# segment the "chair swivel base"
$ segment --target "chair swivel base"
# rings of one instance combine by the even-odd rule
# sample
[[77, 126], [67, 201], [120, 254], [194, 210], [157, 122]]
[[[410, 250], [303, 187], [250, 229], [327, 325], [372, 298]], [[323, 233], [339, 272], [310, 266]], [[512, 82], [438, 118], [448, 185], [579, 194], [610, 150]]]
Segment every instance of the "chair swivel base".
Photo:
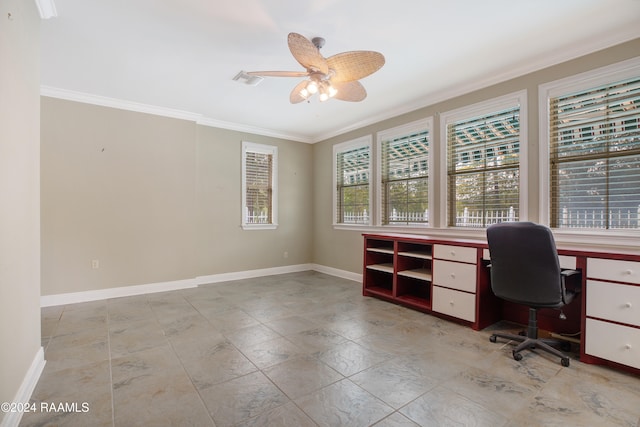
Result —
[[523, 356], [519, 353], [523, 350], [538, 348], [556, 356], [561, 358], [561, 365], [567, 368], [570, 364], [570, 358], [559, 350], [550, 346], [549, 343], [560, 344], [560, 342], [556, 340], [543, 339], [539, 338], [530, 338], [526, 336], [507, 333], [500, 333], [496, 332], [490, 336], [490, 341], [494, 343], [496, 342], [498, 337], [519, 342], [519, 343], [512, 351], [513, 358], [517, 361], [521, 360]]

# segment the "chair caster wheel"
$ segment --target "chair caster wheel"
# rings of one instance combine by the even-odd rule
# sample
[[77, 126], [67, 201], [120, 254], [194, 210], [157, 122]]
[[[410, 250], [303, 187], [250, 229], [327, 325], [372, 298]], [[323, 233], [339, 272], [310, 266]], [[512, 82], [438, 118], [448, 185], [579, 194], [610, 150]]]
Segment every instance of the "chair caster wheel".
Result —
[[523, 357], [522, 354], [518, 353], [514, 351], [512, 353], [514, 360], [518, 361], [522, 360]]
[[495, 335], [491, 335], [489, 339], [491, 341], [489, 342], [496, 343], [497, 341], [497, 337]]
[[565, 367], [569, 367], [570, 365], [570, 359], [567, 357], [561, 359], [561, 365]]

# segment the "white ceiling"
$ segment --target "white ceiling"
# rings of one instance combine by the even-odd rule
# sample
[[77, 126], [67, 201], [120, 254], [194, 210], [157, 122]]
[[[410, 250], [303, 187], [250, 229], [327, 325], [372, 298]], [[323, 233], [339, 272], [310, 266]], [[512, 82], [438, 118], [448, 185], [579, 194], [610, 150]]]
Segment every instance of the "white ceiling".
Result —
[[[347, 0], [54, 0], [58, 16], [42, 22], [42, 94], [193, 119], [205, 124], [308, 142], [314, 142], [454, 96], [628, 40], [640, 37], [640, 0]], [[289, 94], [300, 78], [268, 78], [255, 87], [231, 80], [241, 70], [303, 70], [287, 49], [287, 34], [294, 31], [310, 38], [320, 35], [327, 40], [322, 52], [325, 57], [348, 50], [375, 50], [385, 55], [386, 63], [380, 71], [361, 80], [369, 96], [359, 104], [334, 100], [321, 103], [315, 98], [309, 103], [289, 104]]]

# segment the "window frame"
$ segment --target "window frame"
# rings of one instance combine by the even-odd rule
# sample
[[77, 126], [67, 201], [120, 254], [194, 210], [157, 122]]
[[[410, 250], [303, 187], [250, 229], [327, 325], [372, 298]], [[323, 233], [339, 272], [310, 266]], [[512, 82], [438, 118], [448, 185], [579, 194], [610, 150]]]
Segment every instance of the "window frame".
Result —
[[[631, 59], [545, 83], [538, 86], [539, 116], [539, 168], [540, 172], [539, 181], [539, 218], [541, 223], [550, 226], [551, 220], [551, 199], [550, 130], [550, 102], [552, 98], [588, 89], [640, 75], [640, 56]], [[610, 244], [627, 244], [627, 239], [637, 239], [640, 232], [633, 229], [553, 228], [554, 234], [572, 241], [583, 241], [592, 242], [604, 237], [603, 243]], [[610, 240], [613, 236], [617, 240]]]
[[448, 169], [449, 155], [447, 135], [447, 128], [450, 123], [480, 115], [492, 113], [518, 104], [520, 108], [519, 163], [519, 221], [528, 221], [528, 178], [529, 174], [527, 161], [528, 157], [528, 116], [527, 89], [522, 90], [445, 112], [440, 114], [440, 172], [439, 177], [441, 182], [440, 203], [440, 229], [461, 230], [485, 233], [486, 227], [464, 227], [450, 226], [448, 222], [449, 204]]
[[[375, 199], [376, 201], [375, 224], [379, 225], [386, 228], [396, 228], [400, 229], [413, 228], [433, 228], [433, 207], [435, 206], [434, 189], [434, 183], [433, 128], [433, 116], [428, 117], [377, 132], [376, 137], [376, 152], [375, 158], [376, 162]], [[406, 136], [410, 134], [424, 131], [428, 132], [428, 143], [429, 147], [428, 158], [428, 174], [427, 178], [428, 186], [428, 201], [429, 221], [425, 224], [416, 223], [400, 224], [383, 224], [383, 214], [384, 210], [382, 205], [383, 201], [382, 193], [384, 188], [383, 182], [382, 153], [382, 145], [387, 140]]]
[[[246, 141], [242, 141], [242, 186], [241, 227], [245, 230], [259, 230], [276, 229], [278, 226], [278, 168], [278, 146], [260, 144]], [[271, 188], [271, 222], [260, 224], [247, 222], [247, 215], [248, 210], [247, 205], [247, 152], [271, 155], [272, 159]]]
[[[372, 140], [372, 135], [366, 135], [358, 138], [333, 145], [332, 150], [333, 154], [332, 163], [332, 223], [335, 228], [359, 228], [370, 227], [372, 223], [373, 189], [373, 183], [372, 181], [373, 171], [372, 167], [374, 154]], [[337, 178], [338, 170], [338, 163], [337, 161], [338, 155], [344, 152], [363, 147], [367, 147], [369, 151], [368, 180], [369, 205], [368, 210], [369, 214], [367, 223], [350, 223], [338, 222], [338, 182]]]

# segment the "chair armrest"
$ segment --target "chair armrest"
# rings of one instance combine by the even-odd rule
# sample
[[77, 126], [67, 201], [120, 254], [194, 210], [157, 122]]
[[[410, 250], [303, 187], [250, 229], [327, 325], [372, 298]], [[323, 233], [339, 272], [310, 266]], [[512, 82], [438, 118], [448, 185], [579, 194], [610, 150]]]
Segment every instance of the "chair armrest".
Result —
[[[561, 271], [561, 284], [563, 299], [564, 300], [566, 299], [566, 295], [567, 289], [570, 293], [577, 294], [581, 292], [582, 283], [580, 279], [583, 271], [579, 270], [566, 269]], [[577, 277], [571, 280], [574, 286], [568, 289], [566, 288], [567, 278], [575, 276]]]
[[577, 274], [581, 274], [581, 270], [575, 270], [568, 269], [564, 270], [561, 270], [561, 275], [566, 278]]

